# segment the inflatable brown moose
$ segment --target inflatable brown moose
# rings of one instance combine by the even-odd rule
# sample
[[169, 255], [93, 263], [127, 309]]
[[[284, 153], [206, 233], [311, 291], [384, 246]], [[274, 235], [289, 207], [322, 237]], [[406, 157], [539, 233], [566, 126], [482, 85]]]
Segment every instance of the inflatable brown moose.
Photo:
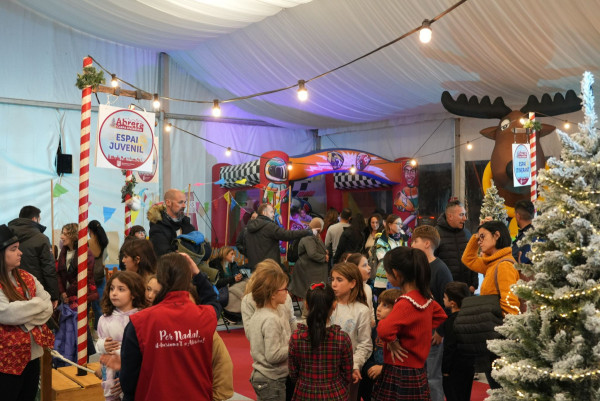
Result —
[[[568, 90], [565, 97], [560, 93], [555, 93], [553, 100], [548, 93], [542, 95], [541, 103], [534, 94], [529, 97], [527, 104], [519, 110], [512, 110], [505, 105], [501, 97], [496, 98], [492, 104], [488, 95], [484, 96], [480, 102], [475, 95], [468, 99], [465, 94], [460, 94], [455, 101], [448, 91], [444, 91], [441, 98], [442, 104], [447, 111], [460, 116], [489, 119], [496, 118], [500, 119], [500, 125], [483, 129], [479, 132], [484, 136], [495, 141], [491, 159], [491, 165], [492, 177], [500, 195], [506, 200], [505, 204], [512, 207], [518, 200], [530, 198], [530, 186], [518, 187], [513, 186], [512, 149], [512, 143], [524, 143], [528, 142], [527, 134], [521, 129], [521, 133], [515, 133], [514, 129], [522, 128], [521, 117], [527, 118], [527, 113], [532, 112], [538, 113], [538, 117], [547, 116], [554, 116], [577, 111], [581, 109], [581, 101], [572, 90]], [[542, 124], [541, 132], [537, 132], [536, 140], [537, 144], [536, 154], [538, 169], [545, 167], [545, 157], [539, 139], [544, 136], [554, 131], [555, 127], [547, 124]]]

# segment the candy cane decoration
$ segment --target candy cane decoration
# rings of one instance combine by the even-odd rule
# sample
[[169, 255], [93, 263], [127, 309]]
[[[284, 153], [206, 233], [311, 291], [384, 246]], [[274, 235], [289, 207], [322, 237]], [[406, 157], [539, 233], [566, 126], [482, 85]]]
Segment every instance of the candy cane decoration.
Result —
[[[535, 203], [537, 196], [537, 185], [536, 180], [537, 176], [536, 159], [536, 130], [533, 126], [530, 135], [530, 143], [531, 165], [531, 202]], [[535, 123], [535, 113], [530, 111], [529, 116], [529, 120], [533, 123]]]
[[[88, 247], [87, 243], [88, 209], [89, 169], [90, 130], [91, 110], [91, 98], [92, 90], [91, 86], [86, 86], [82, 91], [80, 146], [79, 198], [79, 210], [78, 221], [79, 225], [77, 255], [78, 264], [77, 315], [77, 360], [79, 365], [83, 365], [87, 363], [87, 304], [88, 280], [87, 261]], [[92, 59], [86, 56], [83, 60], [83, 68], [92, 66]]]
[[[128, 201], [130, 201], [132, 197], [128, 192], [125, 196], [125, 236], [129, 235], [129, 234], [131, 227], [131, 209], [128, 203]], [[130, 170], [126, 170], [125, 180], [125, 184], [126, 186], [132, 181], [133, 177], [132, 171]]]

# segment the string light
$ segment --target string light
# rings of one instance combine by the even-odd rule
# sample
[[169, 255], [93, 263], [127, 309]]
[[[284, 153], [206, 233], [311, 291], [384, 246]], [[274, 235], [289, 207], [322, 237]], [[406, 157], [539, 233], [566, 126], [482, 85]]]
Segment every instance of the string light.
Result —
[[524, 125], [526, 121], [526, 119], [522, 117], [519, 119], [519, 123], [522, 125]]
[[422, 43], [429, 43], [431, 40], [432, 36], [432, 32], [430, 26], [431, 22], [428, 19], [424, 20], [421, 27], [419, 31], [419, 38]]
[[133, 104], [131, 104], [128, 106], [129, 110], [135, 110], [135, 107], [137, 107]]
[[305, 86], [305, 81], [303, 80], [299, 80], [298, 83], [298, 88], [297, 95], [299, 100], [302, 101], [306, 101], [308, 98], [308, 92]]
[[573, 380], [577, 380], [582, 379], [588, 377], [595, 376], [600, 374], [600, 369], [588, 371], [580, 370], [579, 371], [571, 370], [572, 373], [568, 374], [564, 374], [558, 373], [553, 372], [548, 369], [539, 368], [535, 366], [529, 364], [525, 365], [521, 365], [516, 363], [510, 363], [506, 358], [502, 357], [495, 360], [492, 364], [493, 370], [499, 370], [506, 367], [506, 368], [515, 369], [518, 371], [529, 369], [527, 370], [533, 370], [543, 375], [564, 380], [567, 379]]
[[158, 94], [154, 94], [153, 97], [153, 106], [155, 110], [158, 110], [160, 107], [160, 103]]
[[564, 124], [564, 128], [568, 130], [569, 128], [570, 130], [570, 124], [567, 120]]
[[231, 156], [231, 147], [227, 147], [225, 153], [226, 156]]
[[467, 140], [466, 146], [467, 150], [471, 150], [473, 149], [473, 145], [468, 141]]
[[[331, 69], [309, 79], [304, 81], [305, 83], [322, 77], [352, 64], [386, 48], [418, 32], [421, 39], [425, 43], [431, 40], [431, 24], [438, 21], [468, 0], [459, 0], [453, 5], [438, 15], [430, 19], [424, 20], [421, 26], [414, 28], [398, 37], [383, 45], [344, 64]], [[293, 88], [300, 85], [296, 84], [286, 87], [238, 97], [227, 99], [226, 102], [245, 100], [257, 97], [279, 92]], [[205, 100], [200, 100], [180, 99], [163, 96], [163, 99], [193, 103], [209, 104], [212, 102]], [[130, 83], [120, 79], [121, 82], [141, 92], [141, 89]], [[88, 55], [100, 68], [110, 74], [110, 72], [99, 63], [92, 57]]]
[[218, 99], [214, 99], [213, 102], [212, 115], [215, 117], [220, 117], [221, 115], [221, 110]]
[[534, 289], [528, 285], [523, 285], [515, 284], [511, 286], [517, 289], [521, 288], [530, 290], [537, 296], [545, 299], [550, 300], [558, 301], [565, 300], [592, 294], [600, 290], [600, 284], [585, 290], [579, 290], [574, 292], [568, 293], [558, 297], [554, 295], [549, 295], [542, 293], [539, 291]]
[[287, 169], [291, 171], [293, 168], [292, 161], [288, 161], [287, 165]]
[[411, 159], [410, 162], [409, 162], [411, 166], [415, 167], [417, 164], [417, 163], [416, 159]]
[[351, 165], [350, 170], [349, 169], [350, 174], [354, 175], [356, 172], [356, 167], [353, 165]]
[[165, 131], [167, 132], [171, 132], [172, 128], [172, 125], [173, 124], [169, 123], [165, 125]]
[[116, 74], [111, 74], [112, 79], [111, 80], [111, 86], [115, 88], [119, 86], [118, 80], [116, 76]]

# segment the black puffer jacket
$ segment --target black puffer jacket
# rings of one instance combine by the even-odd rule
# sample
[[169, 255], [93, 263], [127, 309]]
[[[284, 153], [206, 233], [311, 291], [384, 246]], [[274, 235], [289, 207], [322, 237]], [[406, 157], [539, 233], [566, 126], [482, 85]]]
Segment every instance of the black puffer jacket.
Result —
[[49, 239], [43, 233], [46, 227], [30, 219], [22, 218], [17, 218], [8, 223], [8, 227], [12, 229], [19, 240], [19, 248], [22, 252], [20, 268], [27, 271], [37, 278], [44, 288], [50, 295], [53, 301], [59, 299], [59, 294], [54, 255], [51, 250]]
[[462, 255], [472, 234], [465, 228], [461, 229], [453, 228], [447, 223], [445, 214], [442, 214], [438, 219], [436, 228], [440, 236], [440, 244], [436, 250], [435, 255], [445, 262], [451, 273], [454, 281], [464, 282], [469, 286], [473, 286], [475, 289], [478, 288], [478, 274], [465, 266], [461, 261]]
[[250, 221], [247, 226], [248, 230], [246, 234], [246, 255], [248, 258], [248, 268], [253, 270], [256, 264], [268, 258], [271, 258], [280, 264], [280, 258], [279, 241], [288, 241], [301, 238], [305, 236], [312, 235], [312, 229], [300, 230], [287, 230], [278, 226], [278, 225], [266, 216], [260, 216], [255, 219]]
[[152, 206], [148, 212], [147, 216], [150, 223], [149, 238], [153, 245], [157, 258], [163, 255], [177, 250], [177, 246], [174, 242], [177, 236], [177, 230], [181, 229], [181, 234], [187, 234], [196, 230], [191, 223], [189, 217], [185, 216], [178, 222], [173, 221], [167, 216], [165, 204], [158, 204]]

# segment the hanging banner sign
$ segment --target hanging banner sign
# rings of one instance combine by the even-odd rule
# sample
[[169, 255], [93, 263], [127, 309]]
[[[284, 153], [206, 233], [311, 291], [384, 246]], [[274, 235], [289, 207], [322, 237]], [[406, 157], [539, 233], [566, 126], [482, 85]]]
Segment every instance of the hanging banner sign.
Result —
[[153, 172], [153, 161], [154, 137], [153, 132], [155, 120], [155, 114], [151, 113], [100, 105], [98, 115], [98, 128], [96, 146], [96, 158], [95, 163], [96, 167]]
[[150, 161], [152, 165], [152, 170], [149, 172], [140, 171], [136, 171], [139, 181], [150, 183], [159, 183], [158, 177], [159, 178], [158, 170], [159, 166], [158, 151], [158, 136], [154, 136], [154, 146], [152, 152], [151, 160]]
[[512, 144], [513, 166], [513, 179], [515, 187], [531, 185], [531, 164], [529, 144]]

